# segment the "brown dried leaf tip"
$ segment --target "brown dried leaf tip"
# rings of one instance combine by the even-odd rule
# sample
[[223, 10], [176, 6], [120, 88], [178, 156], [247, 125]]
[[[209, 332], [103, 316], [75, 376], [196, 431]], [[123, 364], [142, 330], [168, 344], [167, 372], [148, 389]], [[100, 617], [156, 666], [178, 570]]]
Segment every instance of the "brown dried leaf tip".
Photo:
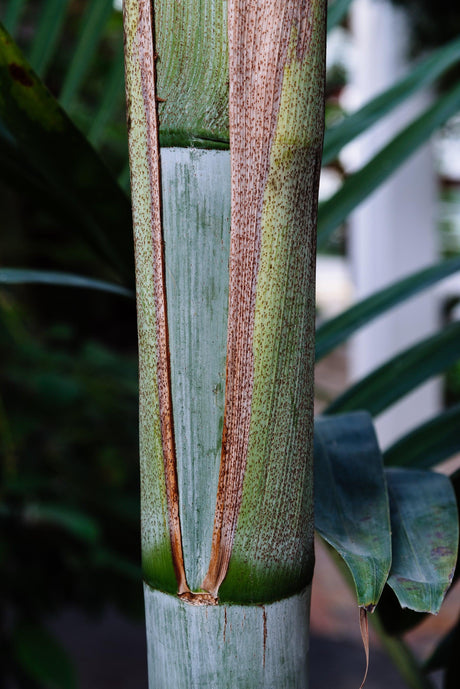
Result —
[[359, 689], [362, 689], [366, 681], [369, 667], [369, 642], [368, 619], [368, 611], [372, 613], [374, 606], [370, 606], [366, 607], [359, 607], [359, 621], [361, 634], [364, 647], [365, 654], [366, 660], [366, 666], [364, 676], [361, 684]]

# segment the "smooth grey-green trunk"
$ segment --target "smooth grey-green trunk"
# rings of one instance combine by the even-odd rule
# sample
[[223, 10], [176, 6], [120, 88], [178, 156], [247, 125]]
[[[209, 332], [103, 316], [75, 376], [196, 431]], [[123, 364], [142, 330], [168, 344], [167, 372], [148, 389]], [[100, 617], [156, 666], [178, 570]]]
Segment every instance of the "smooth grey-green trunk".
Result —
[[256, 606], [244, 605], [193, 606], [175, 597], [155, 591], [145, 585], [146, 622], [150, 689], [169, 689], [173, 687], [192, 689], [306, 689], [308, 685], [308, 668], [310, 587], [305, 592], [271, 604]]

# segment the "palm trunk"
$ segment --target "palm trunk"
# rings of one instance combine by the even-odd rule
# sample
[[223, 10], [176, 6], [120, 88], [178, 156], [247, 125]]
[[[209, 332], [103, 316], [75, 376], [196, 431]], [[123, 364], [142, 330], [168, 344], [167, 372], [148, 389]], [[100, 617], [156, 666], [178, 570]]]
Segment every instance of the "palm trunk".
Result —
[[325, 5], [324, 0], [232, 0], [227, 4], [218, 0], [155, 1], [152, 19], [149, 0], [125, 0], [126, 76], [138, 300], [143, 563], [145, 586], [150, 688], [307, 687], [308, 613], [313, 561], [312, 440], [314, 277], [317, 197], [323, 128]]
[[303, 592], [267, 605], [243, 605], [193, 606], [175, 597], [155, 591], [145, 584], [146, 622], [150, 689], [170, 689], [174, 687], [196, 689], [306, 689], [308, 685], [308, 666], [310, 586]]

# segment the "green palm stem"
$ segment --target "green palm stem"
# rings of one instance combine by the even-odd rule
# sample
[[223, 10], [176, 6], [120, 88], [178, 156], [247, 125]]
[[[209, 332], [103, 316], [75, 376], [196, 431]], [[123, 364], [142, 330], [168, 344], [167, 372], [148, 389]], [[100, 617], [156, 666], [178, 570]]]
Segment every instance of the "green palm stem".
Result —
[[[314, 336], [314, 280], [317, 195], [323, 134], [325, 3], [321, 0], [232, 0], [227, 4], [216, 0], [176, 2], [156, 0], [152, 19], [149, 0], [125, 0], [126, 79], [138, 303], [143, 566], [145, 585], [150, 687], [248, 687], [307, 687], [309, 595], [313, 568], [312, 423]], [[198, 149], [222, 148], [230, 137], [230, 151]], [[159, 140], [171, 147], [159, 150]]]

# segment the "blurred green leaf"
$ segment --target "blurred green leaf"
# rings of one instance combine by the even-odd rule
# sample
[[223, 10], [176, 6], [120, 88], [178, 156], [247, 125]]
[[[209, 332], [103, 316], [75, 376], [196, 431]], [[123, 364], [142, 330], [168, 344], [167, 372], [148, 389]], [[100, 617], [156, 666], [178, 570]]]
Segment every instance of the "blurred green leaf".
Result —
[[447, 590], [451, 584], [457, 558], [458, 536], [458, 516], [456, 500], [452, 485], [448, 477], [433, 472], [402, 469], [389, 469], [385, 472], [387, 481], [390, 504], [392, 539], [392, 563], [388, 584], [396, 594], [401, 605], [416, 611], [436, 614], [439, 610]]
[[343, 20], [347, 13], [352, 0], [335, 0], [331, 3], [328, 3], [327, 26], [327, 31], [329, 32], [339, 24]]
[[358, 604], [371, 609], [377, 604], [388, 576], [391, 562], [391, 544], [389, 510], [382, 460], [371, 417], [367, 413], [358, 412], [332, 417], [316, 417], [315, 422], [314, 449], [315, 485], [315, 523], [317, 531], [342, 557], [351, 571], [357, 592]]
[[13, 651], [17, 661], [27, 675], [38, 683], [42, 689], [77, 689], [77, 678], [72, 664], [65, 650], [49, 632], [41, 626], [21, 625], [15, 629], [12, 638]]
[[446, 94], [441, 96], [424, 112], [400, 132], [366, 164], [359, 170], [347, 178], [340, 189], [328, 200], [320, 203], [318, 214], [318, 247], [322, 248], [332, 233], [364, 199], [369, 196], [403, 163], [443, 124], [460, 110], [460, 82]]
[[416, 428], [393, 444], [384, 454], [384, 461], [386, 465], [423, 468], [427, 469], [447, 459], [460, 451], [460, 403], [433, 418]]
[[68, 273], [52, 271], [28, 269], [12, 268], [0, 268], [0, 284], [33, 284], [56, 285], [68, 287], [73, 287], [97, 290], [108, 292], [127, 297], [134, 298], [134, 293], [130, 290], [119, 285], [114, 284], [80, 275]]
[[[460, 618], [456, 625], [445, 634], [424, 665], [424, 670], [428, 673], [438, 670], [445, 669], [448, 665], [454, 653], [458, 661], [458, 651], [460, 640]], [[452, 685], [453, 689], [457, 688], [459, 683]]]
[[112, 65], [110, 73], [106, 81], [105, 88], [100, 104], [94, 117], [89, 132], [88, 137], [91, 143], [95, 146], [102, 141], [107, 124], [116, 106], [124, 95], [124, 48], [122, 35], [120, 34], [118, 46]]
[[7, 493], [30, 495], [31, 492], [43, 489], [49, 488], [50, 481], [47, 477], [40, 473], [34, 474], [28, 474], [23, 472], [20, 476], [16, 476], [3, 482], [3, 488]]
[[98, 548], [94, 556], [94, 561], [96, 565], [111, 569], [128, 578], [138, 583], [142, 580], [142, 570], [139, 557], [139, 563], [134, 563], [118, 556], [116, 553], [106, 550], [102, 548]]
[[444, 370], [460, 357], [460, 323], [456, 322], [449, 325], [441, 331], [430, 337], [398, 354], [380, 367], [351, 387], [329, 405], [325, 413], [341, 413], [365, 408], [372, 416], [376, 416], [402, 397], [433, 376]]
[[316, 331], [316, 360], [318, 361], [344, 341], [359, 328], [367, 324], [387, 310], [404, 300], [410, 298], [460, 269], [460, 258], [454, 258], [424, 269], [397, 282], [393, 283], [388, 287], [377, 292], [319, 326]]
[[68, 6], [69, 0], [47, 0], [42, 5], [38, 23], [34, 33], [34, 37], [29, 57], [30, 62], [33, 68], [39, 76], [43, 77], [46, 72], [50, 62], [53, 57], [61, 32]]
[[[393, 592], [386, 586], [376, 610], [370, 619], [372, 627], [389, 659], [394, 665], [403, 680], [403, 685], [409, 689], [435, 689], [434, 685], [421, 668], [419, 660], [407, 642], [400, 636], [390, 636], [383, 627], [381, 621], [380, 610], [383, 597], [388, 590], [394, 596]], [[406, 610], [405, 613], [410, 613], [420, 618], [426, 616]], [[396, 598], [395, 598], [397, 607], [401, 610]]]
[[[457, 38], [434, 52], [414, 66], [410, 68], [410, 72], [393, 86], [367, 103], [360, 109], [354, 113], [345, 117], [342, 121], [328, 129], [325, 134], [323, 152], [323, 165], [326, 165], [336, 158], [343, 147], [378, 121], [402, 102], [419, 90], [430, 86], [445, 72], [453, 65], [460, 61], [460, 39]], [[330, 15], [336, 3], [329, 10]]]
[[23, 514], [24, 521], [29, 524], [41, 524], [45, 523], [63, 528], [79, 539], [92, 543], [98, 542], [100, 535], [100, 531], [99, 527], [93, 518], [81, 512], [66, 505], [56, 504], [30, 503], [25, 508]]
[[[113, 0], [94, 0], [87, 4], [86, 10], [81, 18], [80, 29], [71, 65], [66, 75], [59, 99], [62, 105], [66, 110], [70, 107], [77, 92], [97, 51], [102, 34], [113, 11]], [[122, 29], [120, 25], [120, 33]]]
[[21, 16], [26, 0], [9, 0], [2, 20], [4, 24], [7, 29], [11, 34], [15, 35]]
[[73, 229], [77, 236], [86, 238], [116, 275], [127, 283], [132, 283], [134, 274], [131, 229], [131, 212], [129, 200], [85, 138], [72, 123], [57, 102], [33, 72], [12, 40], [0, 26], [0, 121], [14, 141], [16, 148], [27, 162], [28, 169], [33, 169], [42, 185], [47, 187], [47, 195], [53, 197], [55, 213], [62, 219], [63, 227]]
[[443, 689], [458, 689], [460, 682], [460, 661], [458, 653], [460, 646], [460, 617], [456, 624], [442, 639], [430, 657], [424, 665], [424, 671], [428, 673], [438, 670], [444, 670], [444, 676]]
[[129, 165], [128, 162], [122, 170], [118, 177], [118, 182], [121, 188], [125, 190], [129, 190], [130, 180], [130, 172]]

